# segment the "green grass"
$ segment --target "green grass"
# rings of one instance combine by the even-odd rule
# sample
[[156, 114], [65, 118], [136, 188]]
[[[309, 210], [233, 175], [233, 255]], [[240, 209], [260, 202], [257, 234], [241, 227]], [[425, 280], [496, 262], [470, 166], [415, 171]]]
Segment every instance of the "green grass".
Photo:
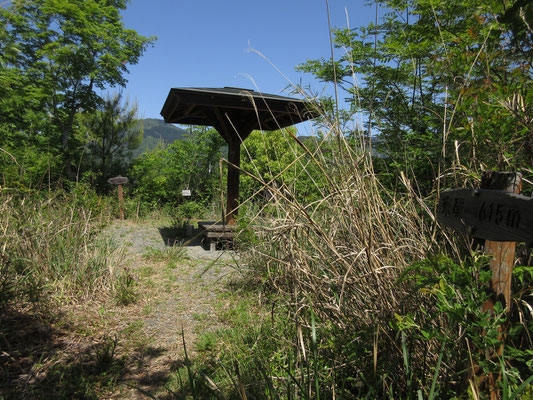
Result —
[[152, 305], [148, 304], [147, 304], [143, 307], [142, 312], [142, 313], [144, 316], [148, 316], [152, 313], [153, 309]]
[[175, 263], [183, 261], [189, 258], [184, 248], [179, 246], [167, 246], [163, 249], [158, 248], [150, 246], [145, 248], [143, 255], [145, 259], [156, 262], [164, 261], [168, 263]]
[[151, 265], [144, 265], [138, 269], [138, 274], [139, 272], [140, 277], [145, 278], [151, 277], [154, 273], [154, 267]]
[[138, 298], [137, 283], [132, 273], [129, 270], [125, 269], [119, 274], [115, 287], [115, 298], [116, 302], [120, 305], [125, 306], [132, 304], [136, 302]]
[[220, 339], [218, 333], [212, 332], [204, 332], [198, 339], [195, 345], [196, 350], [199, 352], [206, 352], [211, 351], [215, 349], [218, 343], [220, 343]]
[[110, 208], [107, 200], [100, 197], [86, 186], [79, 184], [70, 194], [59, 191], [44, 194], [36, 193], [21, 196], [0, 195], [0, 240], [4, 245], [0, 250], [0, 308], [8, 303], [23, 301], [37, 302], [45, 294], [54, 296], [58, 301], [68, 301], [73, 298], [81, 298], [93, 296], [96, 292], [107, 291], [113, 286], [112, 263], [118, 248], [117, 244], [109, 239], [99, 237], [99, 233], [110, 219]]
[[[105, 338], [95, 345], [84, 355], [79, 360], [67, 359], [47, 370], [46, 378], [27, 389], [27, 396], [38, 398], [71, 399], [75, 398], [96, 400], [107, 396], [117, 388], [119, 381], [125, 372], [124, 359], [115, 357], [116, 343], [115, 339]], [[34, 365], [34, 369], [38, 370], [38, 365]]]
[[209, 315], [204, 313], [196, 313], [192, 315], [192, 318], [196, 321], [200, 322], [205, 321], [209, 319]]
[[280, 343], [276, 338], [280, 332], [277, 325], [272, 325], [269, 321], [267, 311], [259, 309], [251, 294], [241, 291], [237, 291], [218, 296], [218, 301], [216, 305], [217, 323], [224, 327], [212, 331], [202, 324], [211, 319], [207, 314], [194, 314], [193, 319], [201, 323], [198, 328], [200, 332], [195, 343], [186, 344], [197, 351], [197, 356], [193, 359], [188, 359], [189, 364], [188, 368], [184, 366], [175, 371], [168, 384], [170, 389], [181, 396], [193, 396], [193, 398], [210, 398], [215, 391], [220, 398], [235, 398], [238, 388], [235, 375], [235, 364], [241, 372], [240, 379], [253, 387], [247, 389], [251, 395], [261, 393], [257, 386], [263, 380], [256, 364], [259, 360], [275, 357], [283, 346], [276, 348]]
[[144, 327], [144, 323], [143, 319], [137, 319], [127, 324], [125, 328], [120, 331], [120, 336], [122, 344], [123, 349], [126, 353], [130, 353], [137, 350], [145, 348], [154, 339], [147, 337], [143, 329]]

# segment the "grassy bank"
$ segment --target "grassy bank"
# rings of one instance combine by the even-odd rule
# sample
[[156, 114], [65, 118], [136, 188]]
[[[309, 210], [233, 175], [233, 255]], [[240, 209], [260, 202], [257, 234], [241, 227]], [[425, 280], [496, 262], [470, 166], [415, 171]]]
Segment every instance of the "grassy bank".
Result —
[[3, 281], [1, 285], [0, 303], [3, 307], [41, 300], [45, 297], [80, 299], [112, 285], [111, 278], [113, 274], [112, 266], [108, 263], [110, 255], [116, 247], [109, 241], [97, 238], [98, 231], [109, 222], [111, 215], [111, 208], [108, 200], [98, 196], [89, 188], [81, 185], [68, 194], [62, 191], [26, 194], [1, 194], [0, 228], [2, 246], [0, 256]]
[[[87, 186], [78, 184], [69, 191], [10, 193], [0, 193], [0, 338], [2, 342], [0, 396], [7, 399], [22, 396], [44, 396], [48, 393], [56, 398], [71, 398], [75, 396], [93, 399], [113, 385], [121, 369], [113, 356], [116, 345], [109, 337], [87, 341], [82, 334], [76, 341], [69, 337], [74, 331], [83, 332], [64, 311], [64, 307], [103, 301], [116, 290], [118, 281], [113, 255], [118, 248], [114, 243], [97, 235], [110, 220], [112, 209], [110, 201], [97, 195]], [[69, 347], [68, 355], [63, 356], [64, 346]]]

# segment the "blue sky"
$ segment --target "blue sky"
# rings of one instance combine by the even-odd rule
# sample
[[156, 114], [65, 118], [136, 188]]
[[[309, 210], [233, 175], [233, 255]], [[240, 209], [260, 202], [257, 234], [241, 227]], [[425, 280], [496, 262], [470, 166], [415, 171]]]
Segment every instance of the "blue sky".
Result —
[[[313, 81], [310, 75], [296, 72], [293, 67], [307, 60], [330, 56], [326, 0], [132, 0], [127, 9], [122, 13], [125, 25], [145, 36], [157, 36], [158, 40], [145, 53], [137, 65], [129, 66], [128, 83], [124, 91], [130, 100], [138, 102], [140, 116], [146, 118], [161, 118], [159, 114], [168, 93], [171, 87], [219, 87], [230, 86], [247, 88], [275, 94], [288, 94], [283, 91], [289, 82], [310, 84], [314, 91], [321, 90], [324, 85]], [[329, 0], [332, 26], [347, 27], [347, 14], [350, 27], [365, 25], [375, 20], [375, 7], [365, 6], [365, 0]], [[269, 61], [252, 51], [250, 47], [262, 53]]]

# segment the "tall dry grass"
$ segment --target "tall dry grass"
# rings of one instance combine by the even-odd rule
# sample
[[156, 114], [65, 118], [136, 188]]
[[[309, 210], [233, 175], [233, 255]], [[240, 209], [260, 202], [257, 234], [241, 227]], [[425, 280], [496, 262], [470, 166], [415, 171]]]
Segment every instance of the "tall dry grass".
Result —
[[[283, 184], [283, 191], [271, 186], [276, 218], [265, 215], [254, 215], [254, 227], [261, 240], [251, 251], [265, 258], [265, 268], [273, 286], [285, 293], [298, 298], [305, 303], [305, 298], [311, 296], [316, 313], [341, 325], [345, 315], [356, 315], [363, 321], [374, 321], [377, 314], [383, 315], [383, 311], [396, 309], [403, 289], [395, 283], [403, 267], [424, 257], [431, 244], [431, 216], [421, 212], [420, 201], [408, 193], [402, 194], [390, 193], [382, 187], [373, 171], [370, 155], [343, 137], [330, 135], [324, 144], [313, 151], [305, 147], [300, 156], [301, 160], [308, 158], [317, 165], [322, 176], [315, 178], [316, 188], [324, 197], [318, 201], [307, 204], [291, 191], [291, 187]], [[332, 162], [325, 162], [325, 158], [321, 152], [327, 146]]]
[[[356, 138], [349, 138], [334, 124], [327, 127], [327, 134], [316, 145], [303, 143], [297, 137], [287, 138], [297, 141], [301, 150], [295, 154], [293, 165], [298, 165], [302, 172], [313, 177], [305, 182], [313, 182], [314, 190], [320, 194], [319, 200], [310, 202], [298, 194], [298, 182], [280, 182], [282, 174], [268, 183], [252, 171], [242, 171], [269, 189], [273, 196], [268, 205], [252, 215], [242, 216], [250, 225], [255, 237], [251, 246], [246, 248], [245, 256], [254, 273], [262, 276], [270, 294], [282, 302], [296, 333], [291, 339], [302, 363], [312, 352], [312, 344], [309, 338], [312, 326], [320, 333], [319, 344], [321, 356], [330, 359], [323, 362], [331, 368], [336, 363], [343, 365], [344, 374], [363, 372], [365, 376], [378, 376], [382, 359], [392, 359], [381, 369], [389, 371], [396, 362], [402, 372], [402, 345], [397, 332], [390, 327], [397, 314], [405, 314], [416, 308], [416, 289], [411, 282], [399, 280], [406, 267], [426, 257], [430, 249], [436, 245], [433, 212], [417, 194], [403, 174], [398, 176], [404, 191], [392, 192], [383, 187], [374, 171], [368, 137], [363, 134]], [[439, 348], [430, 348], [430, 354], [426, 354], [423, 363], [436, 363]], [[252, 197], [242, 203], [255, 202]]]
[[62, 191], [51, 193], [15, 194], [0, 194], [0, 268], [2, 275], [0, 286], [0, 302], [3, 306], [28, 300], [35, 302], [43, 299], [43, 294], [52, 294], [58, 298], [75, 299], [87, 298], [100, 290], [111, 286], [113, 273], [111, 254], [116, 250], [116, 246], [108, 240], [96, 237], [98, 233], [109, 220], [111, 211], [107, 200], [100, 197], [87, 187], [80, 185], [68, 194]]

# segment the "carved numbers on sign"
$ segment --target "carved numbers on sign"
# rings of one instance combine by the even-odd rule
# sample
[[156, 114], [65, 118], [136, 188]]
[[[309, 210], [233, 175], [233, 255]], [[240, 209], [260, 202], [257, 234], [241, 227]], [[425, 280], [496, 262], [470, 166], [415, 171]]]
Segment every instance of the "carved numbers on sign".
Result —
[[492, 202], [486, 202], [486, 201], [481, 204], [478, 215], [478, 219], [483, 222], [484, 221], [498, 225], [504, 223], [506, 227], [513, 228], [518, 228], [520, 221], [520, 210], [513, 208], [509, 208], [504, 205]]
[[498, 190], [478, 189], [456, 189], [442, 193], [437, 208], [437, 218], [441, 224], [452, 228], [468, 232], [474, 236], [482, 239], [500, 241], [524, 241], [528, 242], [533, 240], [533, 198]]

